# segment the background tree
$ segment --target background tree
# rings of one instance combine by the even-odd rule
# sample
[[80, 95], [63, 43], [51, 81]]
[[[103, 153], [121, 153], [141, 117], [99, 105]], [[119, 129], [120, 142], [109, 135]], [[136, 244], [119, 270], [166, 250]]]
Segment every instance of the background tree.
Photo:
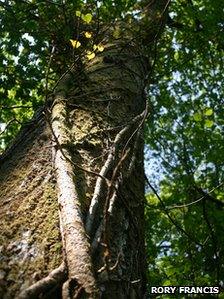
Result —
[[150, 264], [149, 279], [151, 285], [219, 285], [223, 287], [223, 276], [224, 266], [222, 229], [223, 230], [223, 113], [223, 91], [221, 87], [223, 83], [222, 69], [223, 65], [223, 17], [220, 12], [223, 8], [223, 3], [216, 1], [184, 1], [180, 2], [174, 1], [172, 5], [175, 18], [182, 26], [178, 22], [178, 28], [173, 28], [172, 22], [159, 42], [156, 69], [155, 73], [159, 83], [151, 85], [153, 108], [153, 116], [147, 124], [148, 133], [146, 138], [149, 145], [151, 159], [155, 162], [155, 172], [159, 164], [161, 175], [159, 181], [154, 175], [154, 180], [149, 178], [152, 193], [148, 197], [149, 206], [146, 213], [148, 227], [147, 232], [150, 250], [149, 255]]
[[[222, 1], [152, 1], [148, 3], [131, 1], [93, 1], [70, 3], [59, 1], [17, 1], [1, 2], [1, 19], [3, 26], [1, 37], [1, 63], [2, 67], [1, 86], [1, 144], [3, 149], [24, 123], [22, 130], [12, 145], [1, 157], [1, 215], [3, 220], [1, 285], [3, 298], [21, 297], [28, 298], [41, 294], [47, 298], [93, 297], [112, 298], [143, 298], [146, 293], [143, 209], [144, 186], [142, 126], [149, 109], [151, 115], [148, 119], [144, 138], [152, 170], [148, 179], [148, 184], [152, 192], [147, 196], [146, 219], [147, 260], [149, 268], [148, 285], [182, 285], [223, 284], [223, 241], [221, 235], [223, 228], [223, 161], [222, 157], [223, 139], [222, 135], [223, 113], [221, 86], [222, 78], [223, 30]], [[64, 263], [60, 264], [62, 258], [60, 234], [62, 238]], [[40, 107], [31, 121], [26, 121]], [[57, 195], [59, 202], [59, 219], [56, 199]], [[150, 110], [147, 103], [146, 97], [150, 97]], [[52, 167], [52, 146], [54, 166]], [[156, 192], [154, 180], [158, 184]], [[166, 27], [161, 37], [165, 22]]]

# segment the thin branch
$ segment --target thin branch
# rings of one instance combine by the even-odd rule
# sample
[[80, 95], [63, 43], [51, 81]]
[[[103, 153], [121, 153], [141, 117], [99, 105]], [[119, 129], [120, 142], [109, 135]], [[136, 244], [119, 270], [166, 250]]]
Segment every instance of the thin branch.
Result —
[[[98, 205], [100, 196], [102, 195], [102, 192], [103, 182], [99, 176], [96, 183], [93, 197], [91, 201], [87, 218], [86, 226], [86, 230], [88, 234], [92, 231], [91, 230], [93, 222]], [[128, 131], [130, 125], [128, 125], [122, 129], [116, 136], [114, 141], [113, 146], [109, 154], [107, 159], [100, 172], [101, 175], [105, 177], [109, 171], [111, 169], [118, 151], [119, 143], [120, 143], [122, 139]], [[111, 186], [111, 181], [110, 184]]]
[[214, 256], [216, 267], [216, 282], [219, 286], [220, 265], [219, 264], [219, 254], [217, 246], [217, 238], [216, 238], [214, 230], [211, 223], [210, 222], [208, 215], [208, 213], [206, 207], [206, 201], [204, 198], [203, 203], [203, 214], [205, 222], [207, 225], [209, 232], [209, 233], [211, 237], [212, 245], [214, 252]]
[[195, 188], [198, 192], [202, 194], [204, 199], [210, 201], [214, 203], [219, 207], [223, 208], [224, 206], [224, 202], [221, 202], [223, 201], [217, 199], [210, 195], [214, 190], [218, 188], [224, 184], [224, 182], [221, 183], [208, 192], [205, 192], [202, 188], [198, 188], [197, 185]]
[[[90, 205], [86, 223], [86, 230], [87, 234], [90, 234], [92, 228], [95, 215], [98, 205], [99, 200], [103, 192], [104, 180], [103, 181], [101, 177], [98, 177], [96, 182], [94, 192]], [[107, 174], [112, 167], [114, 160], [115, 151], [117, 144], [116, 137], [115, 139], [114, 146], [114, 150], [111, 150], [109, 154], [105, 163], [101, 169], [100, 173], [99, 174], [104, 177], [106, 177]], [[120, 133], [119, 131], [118, 135]], [[117, 137], [119, 135], [115, 136]]]
[[193, 205], [199, 202], [203, 199], [204, 199], [204, 196], [203, 196], [198, 199], [192, 202], [180, 205], [175, 205], [170, 207], [166, 207], [166, 209], [170, 211], [171, 210], [181, 208], [185, 208], [189, 206]]
[[131, 135], [125, 145], [122, 151], [122, 155], [123, 155], [128, 145], [133, 137], [141, 128], [143, 126], [144, 122], [147, 117], [148, 113], [149, 103], [148, 104], [147, 98], [145, 102], [145, 107], [144, 111], [140, 114], [141, 118], [140, 119], [141, 121], [137, 128], [135, 130]]
[[54, 55], [55, 47], [56, 46], [53, 46], [51, 52], [50, 57], [49, 59], [47, 68], [46, 72], [45, 81], [46, 79], [45, 92], [45, 101], [47, 101], [48, 97], [48, 90], [49, 74], [51, 65], [53, 56]]
[[0, 135], [4, 134], [7, 130], [9, 126], [11, 126], [12, 123], [16, 122], [21, 125], [23, 124], [18, 120], [15, 118], [14, 118], [10, 120], [6, 125], [2, 132], [0, 132]]
[[224, 203], [208, 195], [211, 193], [215, 190], [222, 186], [224, 183], [223, 181], [222, 183], [221, 183], [217, 186], [215, 187], [207, 193], [205, 193], [202, 189], [198, 190], [198, 187], [197, 190], [204, 193], [206, 194], [204, 195], [198, 199], [192, 202], [180, 205], [175, 205], [170, 207], [166, 207], [167, 210], [177, 209], [180, 208], [184, 208], [195, 204], [206, 198], [209, 199], [218, 205], [221, 205], [219, 206], [224, 207]]
[[151, 189], [155, 195], [157, 197], [163, 208], [164, 213], [166, 214], [170, 221], [178, 230], [184, 234], [191, 240], [196, 244], [201, 246], [202, 248], [203, 246], [203, 244], [202, 244], [196, 240], [187, 232], [177, 223], [176, 222], [170, 215], [163, 201], [155, 189], [150, 183], [147, 177], [145, 176], [146, 181], [148, 185]]
[[53, 88], [53, 92], [55, 92], [56, 89], [59, 84], [69, 72], [71, 72], [73, 68], [74, 68], [77, 61], [78, 61], [79, 57], [77, 57], [73, 64], [64, 72], [56, 82]]
[[22, 105], [18, 106], [1, 106], [0, 109], [10, 109], [8, 110], [13, 109], [24, 109], [22, 108], [27, 109], [33, 109], [33, 106], [25, 106]]

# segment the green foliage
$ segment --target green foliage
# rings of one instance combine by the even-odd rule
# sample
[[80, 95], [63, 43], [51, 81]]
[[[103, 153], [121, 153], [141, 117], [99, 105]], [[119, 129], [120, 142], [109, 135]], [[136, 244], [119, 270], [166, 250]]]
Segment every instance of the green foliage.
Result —
[[[147, 123], [145, 138], [150, 154], [160, 167], [158, 182], [159, 197], [152, 193], [147, 196], [146, 221], [147, 228], [146, 233], [149, 270], [149, 285], [191, 285], [218, 284], [224, 275], [224, 264], [223, 233], [224, 225], [223, 208], [223, 188], [224, 172], [223, 157], [224, 147], [223, 136], [224, 116], [223, 93], [223, 53], [224, 47], [223, 0], [204, 1], [172, 0], [169, 10], [172, 19], [166, 27], [162, 37], [157, 40], [157, 54], [150, 58], [155, 65], [148, 88], [152, 105], [152, 114]], [[2, 27], [0, 34], [0, 67], [1, 71], [0, 82], [0, 130], [0, 148], [4, 149], [23, 123], [29, 119], [38, 106], [42, 104], [62, 74], [79, 58], [93, 59], [103, 49], [105, 36], [110, 43], [110, 38], [122, 39], [132, 34], [134, 39], [145, 33], [139, 31], [139, 20], [143, 23], [146, 32], [150, 24], [142, 9], [149, 2], [143, 1], [126, 0], [84, 1], [0, 1], [0, 15]], [[144, 44], [146, 55], [151, 56], [152, 44]], [[178, 205], [183, 207], [171, 208]], [[121, 22], [122, 26], [115, 26]]]
[[[19, 129], [22, 123], [26, 122], [31, 116], [38, 106], [42, 105], [45, 98], [50, 92], [52, 88], [59, 78], [78, 57], [87, 55], [87, 59], [91, 59], [95, 56], [92, 52], [93, 46], [98, 47], [99, 52], [103, 49], [100, 43], [103, 38], [101, 31], [101, 25], [107, 26], [116, 18], [117, 20], [123, 16], [131, 8], [135, 1], [130, 0], [104, 1], [70, 1], [64, 3], [60, 1], [0, 1], [0, 17], [2, 28], [0, 35], [0, 64], [1, 72], [0, 83], [1, 87], [0, 92], [0, 117], [1, 121], [0, 142], [0, 148], [4, 149]], [[81, 47], [72, 47], [70, 40], [75, 40], [79, 40]], [[85, 34], [90, 31], [91, 33], [91, 40]]]
[[224, 48], [223, 39], [223, 17], [222, 13], [224, 6], [222, 1], [205, 1], [173, 1], [170, 10], [175, 21], [181, 23], [181, 29], [175, 27], [167, 28], [157, 45], [158, 49], [154, 75], [155, 83], [150, 86], [153, 113], [147, 124], [146, 135], [146, 141], [154, 159], [161, 162], [157, 188], [160, 202], [152, 190], [147, 197], [148, 206], [146, 210], [148, 250], [150, 266], [149, 281], [151, 285], [217, 285], [223, 283], [224, 271], [224, 240], [223, 236], [224, 224], [224, 163], [223, 154], [224, 150], [223, 121], [224, 110], [223, 101], [223, 52]]

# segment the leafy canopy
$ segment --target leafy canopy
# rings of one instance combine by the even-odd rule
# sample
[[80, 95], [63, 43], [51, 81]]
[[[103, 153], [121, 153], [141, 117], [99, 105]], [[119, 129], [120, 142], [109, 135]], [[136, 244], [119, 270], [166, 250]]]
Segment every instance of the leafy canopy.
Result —
[[[152, 175], [148, 177], [151, 185], [157, 188], [158, 194], [155, 189], [148, 194], [147, 201], [149, 206], [146, 211], [147, 223], [147, 235], [150, 265], [149, 280], [152, 285], [223, 285], [224, 269], [224, 249], [223, 245], [224, 213], [224, 161], [223, 156], [224, 148], [223, 127], [224, 123], [223, 88], [223, 52], [224, 48], [223, 15], [224, 3], [220, 1], [173, 1], [170, 8], [171, 14], [180, 24], [171, 23], [171, 27], [167, 28], [159, 42], [155, 70], [155, 83], [150, 85], [151, 98], [153, 109], [152, 118], [147, 122], [146, 142], [150, 151], [149, 157], [156, 162], [152, 173], [159, 173], [159, 179]], [[156, 187], [154, 180], [158, 182]]]

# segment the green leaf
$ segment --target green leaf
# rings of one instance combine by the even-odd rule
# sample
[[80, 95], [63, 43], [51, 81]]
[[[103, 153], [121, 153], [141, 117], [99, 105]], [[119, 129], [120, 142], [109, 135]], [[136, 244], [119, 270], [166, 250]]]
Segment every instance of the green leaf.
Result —
[[75, 13], [77, 17], [81, 17], [81, 12], [80, 11], [76, 11], [76, 13]]
[[90, 23], [92, 19], [92, 15], [89, 13], [85, 14], [87, 15], [81, 15], [82, 20], [88, 24]]
[[163, 286], [168, 286], [172, 285], [171, 281], [170, 280], [166, 280], [163, 282]]
[[200, 113], [196, 113], [193, 115], [193, 119], [197, 122], [201, 121], [202, 119], [202, 117]]
[[212, 127], [214, 123], [212, 120], [206, 119], [205, 122], [205, 126], [208, 128]]
[[175, 52], [174, 56], [174, 60], [176, 60], [176, 62], [179, 58], [179, 52]]
[[204, 115], [209, 116], [211, 116], [213, 113], [213, 109], [211, 108], [206, 108], [204, 111]]

